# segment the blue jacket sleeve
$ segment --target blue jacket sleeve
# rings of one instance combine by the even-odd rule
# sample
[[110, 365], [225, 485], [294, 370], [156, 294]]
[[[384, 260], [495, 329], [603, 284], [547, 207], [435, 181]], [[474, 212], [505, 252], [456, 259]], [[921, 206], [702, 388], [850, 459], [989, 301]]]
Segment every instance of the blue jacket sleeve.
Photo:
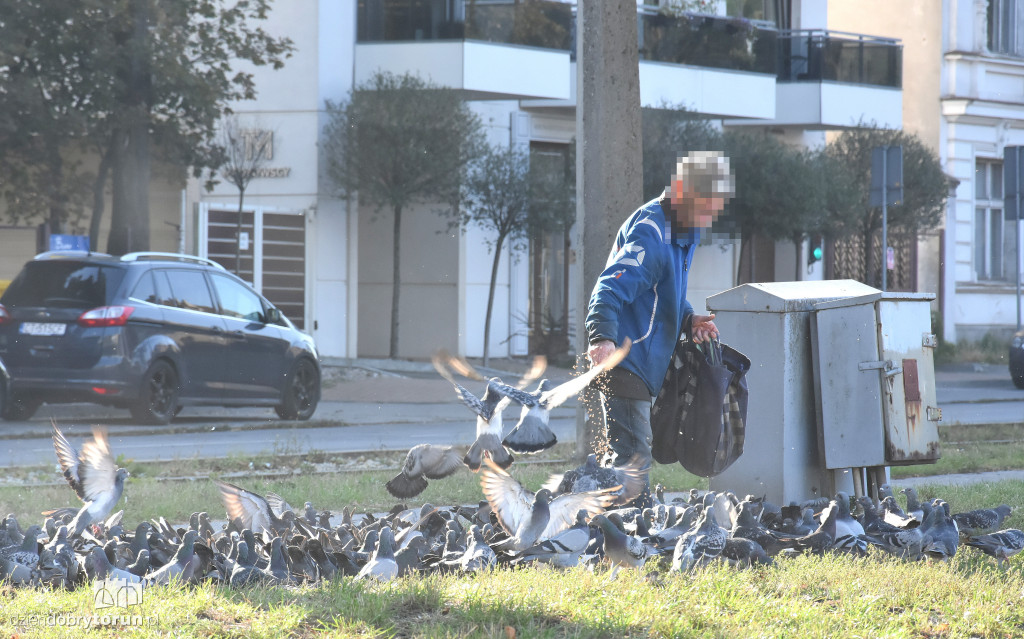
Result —
[[607, 338], [618, 345], [620, 316], [624, 307], [629, 305], [642, 293], [651, 289], [658, 280], [665, 256], [666, 247], [658, 230], [652, 224], [640, 223], [629, 228], [625, 235], [621, 234], [616, 243], [617, 248], [609, 258], [605, 268], [598, 278], [590, 300], [586, 326], [590, 344]]

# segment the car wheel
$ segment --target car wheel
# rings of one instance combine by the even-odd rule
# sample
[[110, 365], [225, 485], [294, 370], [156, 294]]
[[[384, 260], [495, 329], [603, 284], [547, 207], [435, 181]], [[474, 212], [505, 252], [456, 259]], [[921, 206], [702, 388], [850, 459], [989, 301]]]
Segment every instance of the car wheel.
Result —
[[161, 425], [169, 423], [178, 412], [178, 376], [173, 366], [165, 360], [158, 360], [149, 369], [144, 376], [139, 398], [130, 408], [133, 417], [143, 423]]
[[30, 395], [18, 394], [11, 393], [2, 407], [2, 416], [4, 420], [11, 421], [23, 421], [31, 418], [42, 404], [41, 400]]
[[320, 394], [320, 380], [319, 375], [313, 363], [306, 359], [302, 359], [298, 361], [287, 379], [281, 402], [275, 409], [280, 418], [288, 420], [308, 420], [316, 410]]

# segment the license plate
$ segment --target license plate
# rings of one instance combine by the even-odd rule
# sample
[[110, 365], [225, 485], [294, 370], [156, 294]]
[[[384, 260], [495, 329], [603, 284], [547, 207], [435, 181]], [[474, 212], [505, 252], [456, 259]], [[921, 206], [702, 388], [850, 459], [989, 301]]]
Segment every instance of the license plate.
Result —
[[66, 328], [66, 323], [46, 323], [26, 322], [21, 324], [20, 329], [20, 333], [28, 335], [41, 336], [61, 336], [65, 334]]

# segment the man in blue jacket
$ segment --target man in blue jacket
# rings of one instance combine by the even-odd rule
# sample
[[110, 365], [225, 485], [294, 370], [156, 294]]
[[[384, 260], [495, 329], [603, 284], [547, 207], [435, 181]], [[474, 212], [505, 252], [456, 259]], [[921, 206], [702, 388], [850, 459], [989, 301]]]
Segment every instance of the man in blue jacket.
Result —
[[687, 279], [701, 230], [710, 227], [734, 192], [734, 180], [727, 158], [717, 152], [695, 152], [679, 159], [670, 185], [663, 194], [635, 211], [620, 228], [606, 265], [592, 292], [586, 324], [590, 346], [588, 354], [593, 364], [602, 363], [626, 337], [632, 340], [631, 350], [619, 366], [608, 372], [600, 385], [606, 433], [613, 454], [612, 465], [622, 466], [637, 452], [650, 463], [652, 432], [650, 422], [651, 403], [662, 385], [677, 339], [684, 325], [690, 327], [693, 340], [700, 342], [719, 336], [712, 315], [695, 314], [692, 306], [686, 299]]

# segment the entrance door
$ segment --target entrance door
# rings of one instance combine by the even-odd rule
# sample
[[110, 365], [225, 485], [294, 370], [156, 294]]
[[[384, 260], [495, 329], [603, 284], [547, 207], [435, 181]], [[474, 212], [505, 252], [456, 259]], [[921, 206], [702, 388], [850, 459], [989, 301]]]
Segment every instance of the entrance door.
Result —
[[305, 257], [305, 215], [301, 213], [273, 211], [260, 206], [244, 210], [242, 216], [241, 237], [238, 230], [238, 210], [207, 204], [200, 204], [200, 256], [216, 261], [246, 281], [277, 307], [301, 330], [305, 327], [306, 274]]

